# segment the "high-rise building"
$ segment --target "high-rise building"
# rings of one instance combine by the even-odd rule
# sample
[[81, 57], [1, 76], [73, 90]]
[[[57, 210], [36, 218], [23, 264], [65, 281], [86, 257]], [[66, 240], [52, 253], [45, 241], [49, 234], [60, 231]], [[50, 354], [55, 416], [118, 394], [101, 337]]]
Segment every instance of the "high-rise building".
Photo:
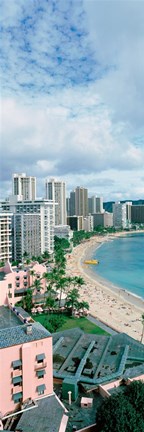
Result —
[[35, 200], [36, 198], [36, 177], [28, 176], [24, 173], [14, 173], [12, 177], [12, 194], [14, 195], [18, 195], [23, 196], [23, 200]]
[[103, 197], [96, 197], [96, 213], [103, 213], [104, 209], [103, 211]]
[[14, 235], [13, 240], [13, 256], [14, 260], [20, 260], [24, 255], [26, 251], [28, 258], [32, 258], [33, 256], [37, 257], [41, 255], [42, 254], [41, 245], [41, 217], [39, 213], [21, 213], [19, 214], [14, 214], [13, 217], [13, 231]]
[[113, 213], [106, 212], [100, 213], [101, 212], [93, 214], [94, 226], [95, 229], [97, 226], [106, 227], [104, 228], [111, 227], [113, 226]]
[[131, 222], [133, 223], [144, 224], [144, 205], [132, 205], [131, 208]]
[[8, 212], [5, 212], [1, 211], [0, 214], [0, 262], [3, 263], [1, 262], [11, 261], [12, 257], [12, 213]]
[[82, 187], [77, 187], [75, 190], [75, 213], [77, 216], [81, 216], [85, 217], [88, 216], [88, 189], [86, 189]]
[[90, 214], [96, 213], [96, 196], [91, 196], [93, 197], [89, 197], [88, 200], [88, 210]]
[[69, 207], [69, 214], [70, 216], [74, 216], [76, 214], [75, 199], [75, 190], [74, 190], [70, 192]]
[[84, 220], [83, 216], [79, 216], [73, 215], [75, 216], [68, 216], [67, 219], [67, 224], [70, 226], [71, 230], [75, 231], [79, 231], [84, 229]]
[[53, 201], [45, 200], [25, 201], [21, 200], [17, 200], [17, 196], [14, 203], [14, 196], [8, 200], [2, 203], [2, 208], [6, 211], [11, 211], [13, 214], [13, 246], [14, 254], [13, 259], [21, 259], [20, 252], [21, 251], [29, 253], [29, 257], [33, 256], [34, 249], [38, 248], [41, 255], [46, 251], [52, 254], [54, 247], [54, 205]]
[[54, 205], [55, 221], [55, 225], [61, 225], [59, 224], [66, 225], [66, 186], [64, 181], [60, 181], [53, 178], [46, 180], [46, 199], [51, 200], [52, 200], [56, 203]]
[[104, 209], [103, 211], [103, 197], [98, 197], [94, 195], [95, 196], [91, 196], [93, 197], [88, 198], [88, 202], [89, 212], [91, 214], [99, 213], [103, 213]]
[[126, 228], [127, 226], [127, 222], [126, 207], [126, 203], [123, 203], [117, 202], [113, 204], [113, 224], [115, 228]]

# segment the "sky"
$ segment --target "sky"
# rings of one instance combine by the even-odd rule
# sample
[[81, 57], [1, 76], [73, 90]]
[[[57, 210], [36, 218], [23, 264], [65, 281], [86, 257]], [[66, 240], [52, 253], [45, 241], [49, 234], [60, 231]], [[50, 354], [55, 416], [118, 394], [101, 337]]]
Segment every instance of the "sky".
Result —
[[37, 177], [37, 197], [45, 197], [45, 179], [55, 177], [66, 182], [67, 194], [77, 186], [87, 187], [90, 195], [103, 196], [104, 201], [134, 199], [144, 199], [144, 24], [144, 0], [0, 0], [1, 32], [1, 155], [0, 163], [1, 199], [12, 193], [12, 172], [23, 172]]

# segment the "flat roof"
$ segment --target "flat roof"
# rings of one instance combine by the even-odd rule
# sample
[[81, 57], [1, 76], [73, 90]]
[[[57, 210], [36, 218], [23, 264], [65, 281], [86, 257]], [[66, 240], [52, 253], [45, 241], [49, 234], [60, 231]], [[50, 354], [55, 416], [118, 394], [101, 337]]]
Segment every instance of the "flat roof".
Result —
[[58, 400], [58, 399], [54, 393], [53, 395], [37, 400], [36, 402], [38, 406], [37, 407], [27, 411], [23, 413], [17, 425], [17, 429], [21, 429], [25, 432], [58, 432], [59, 430], [63, 414], [65, 414], [65, 410]]
[[[37, 322], [33, 322], [31, 323], [32, 327], [32, 333], [27, 335], [26, 330], [27, 324], [20, 321], [20, 320], [16, 314], [7, 307], [1, 306], [0, 309], [0, 348], [6, 348], [15, 345], [17, 345], [30, 342], [36, 340], [43, 339], [48, 337], [51, 336], [50, 332], [44, 328], [41, 324]], [[17, 311], [22, 314], [23, 318], [29, 317], [29, 313], [28, 315], [22, 308], [17, 308]]]
[[23, 325], [23, 324], [19, 319], [9, 308], [4, 306], [0, 306], [0, 331], [6, 329], [18, 326]]
[[144, 373], [144, 345], [124, 333], [109, 336], [105, 335], [87, 334], [78, 328], [58, 332], [53, 334], [53, 374], [54, 378], [71, 380], [71, 379], [81, 383], [86, 390], [102, 383], [116, 379], [117, 377], [124, 376], [127, 370], [129, 374], [133, 372], [133, 376], [137, 376]]

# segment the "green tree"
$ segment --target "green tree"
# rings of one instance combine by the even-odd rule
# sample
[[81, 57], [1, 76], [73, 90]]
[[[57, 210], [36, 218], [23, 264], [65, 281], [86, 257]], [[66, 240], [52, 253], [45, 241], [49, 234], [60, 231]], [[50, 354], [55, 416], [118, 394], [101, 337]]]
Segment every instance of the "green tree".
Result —
[[35, 279], [33, 283], [32, 288], [36, 290], [38, 292], [40, 292], [42, 288], [41, 281], [40, 279]]
[[[120, 394], [113, 395], [106, 399], [104, 401], [98, 409], [96, 416], [96, 431], [103, 432], [143, 432], [144, 428], [143, 392], [142, 387], [144, 387], [143, 382], [140, 386], [135, 382], [134, 382], [127, 387], [126, 387], [124, 391]], [[134, 397], [136, 398], [136, 402], [134, 401]]]
[[30, 269], [30, 274], [32, 277], [32, 284], [33, 286], [34, 274], [35, 276], [35, 271], [32, 269], [31, 271]]
[[33, 306], [32, 297], [33, 297], [32, 290], [30, 289], [28, 289], [26, 295], [23, 299], [23, 304], [25, 309], [29, 312], [31, 312], [32, 306]]
[[77, 286], [79, 288], [85, 284], [85, 283], [84, 279], [80, 276], [77, 276], [73, 277], [73, 284], [75, 288]]
[[55, 309], [56, 307], [56, 302], [54, 298], [50, 296], [49, 295], [46, 299], [45, 306], [50, 309]]
[[80, 301], [78, 304], [78, 310], [83, 310], [84, 312], [84, 309], [89, 310], [89, 303], [83, 300], [84, 301]]
[[43, 259], [45, 260], [49, 260], [50, 258], [50, 253], [47, 251], [45, 251], [42, 255]]
[[139, 413], [142, 417], [144, 421], [144, 383], [141, 382], [143, 381], [135, 381], [130, 384], [131, 385], [126, 386], [124, 393], [133, 407], [137, 412], [137, 409]]
[[79, 301], [78, 303], [79, 297], [80, 297], [79, 292], [77, 288], [74, 288], [68, 293], [67, 298], [65, 305], [67, 308], [71, 310], [71, 314], [73, 314], [73, 312], [74, 308], [78, 309]]

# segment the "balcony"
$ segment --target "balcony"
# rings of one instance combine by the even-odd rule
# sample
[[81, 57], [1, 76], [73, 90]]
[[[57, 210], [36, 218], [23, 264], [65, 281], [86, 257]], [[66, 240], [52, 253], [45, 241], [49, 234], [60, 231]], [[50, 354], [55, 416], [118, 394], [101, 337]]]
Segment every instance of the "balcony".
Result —
[[22, 376], [22, 370], [17, 369], [13, 371], [12, 374], [12, 378], [19, 377], [17, 376]]
[[46, 368], [47, 366], [47, 362], [45, 361], [38, 363], [35, 365], [35, 369], [36, 371], [40, 369]]

